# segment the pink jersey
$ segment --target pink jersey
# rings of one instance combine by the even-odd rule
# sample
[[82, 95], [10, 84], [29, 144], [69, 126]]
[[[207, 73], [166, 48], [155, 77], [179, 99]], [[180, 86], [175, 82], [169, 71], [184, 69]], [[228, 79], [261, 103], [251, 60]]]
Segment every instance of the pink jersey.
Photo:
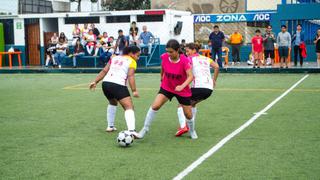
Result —
[[180, 60], [179, 58], [178, 62], [174, 63], [170, 60], [169, 55], [165, 53], [161, 55], [162, 63], [161, 63], [163, 74], [163, 78], [161, 84], [161, 88], [165, 89], [165, 90], [180, 96], [185, 97], [190, 97], [191, 95], [191, 91], [189, 85], [185, 87], [182, 91], [179, 92], [175, 91], [176, 86], [181, 85], [184, 83], [187, 78], [187, 74], [186, 71], [190, 69], [191, 69], [190, 60], [186, 57], [184, 55], [180, 55]]
[[263, 51], [263, 38], [260, 36], [254, 36], [252, 39], [253, 49], [254, 47], [253, 51], [255, 52], [258, 52], [259, 53]]

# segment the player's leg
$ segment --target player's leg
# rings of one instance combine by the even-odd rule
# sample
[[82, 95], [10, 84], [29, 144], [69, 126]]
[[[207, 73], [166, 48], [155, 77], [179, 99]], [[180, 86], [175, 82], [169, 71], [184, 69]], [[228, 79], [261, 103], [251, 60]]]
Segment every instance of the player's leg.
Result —
[[107, 111], [106, 115], [107, 119], [107, 126], [106, 131], [108, 132], [112, 132], [117, 130], [114, 124], [115, 120], [115, 119], [117, 108], [118, 101], [115, 99], [108, 99], [109, 103], [107, 107]]
[[320, 53], [317, 53], [317, 66], [320, 67]]
[[119, 101], [119, 102], [125, 111], [124, 114], [127, 126], [127, 128], [135, 137], [136, 138], [140, 138], [138, 134], [135, 130], [135, 114], [133, 108], [133, 103], [131, 98], [130, 95], [123, 98], [122, 97]]

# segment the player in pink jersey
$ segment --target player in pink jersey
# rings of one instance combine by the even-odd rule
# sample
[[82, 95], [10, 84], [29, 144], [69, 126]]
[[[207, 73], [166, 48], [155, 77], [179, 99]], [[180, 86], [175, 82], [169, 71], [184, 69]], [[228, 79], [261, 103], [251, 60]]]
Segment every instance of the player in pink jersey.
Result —
[[182, 54], [179, 54], [180, 45], [178, 41], [173, 39], [168, 41], [166, 48], [167, 53], [162, 54], [161, 57], [162, 61], [161, 66], [161, 83], [160, 90], [153, 103], [149, 109], [146, 116], [143, 129], [139, 133], [140, 138], [143, 138], [144, 136], [150, 129], [151, 124], [155, 116], [158, 111], [166, 102], [174, 97], [176, 97], [178, 101], [181, 105], [188, 124], [190, 128], [190, 134], [192, 137], [194, 132], [193, 125], [192, 117], [191, 102], [191, 91], [189, 85], [193, 79], [192, 68], [189, 59]]
[[253, 69], [256, 65], [256, 61], [258, 61], [258, 68], [260, 68], [261, 62], [263, 58], [263, 39], [261, 35], [261, 31], [259, 30], [254, 31], [256, 32], [256, 37], [255, 35], [252, 39], [252, 53], [254, 57]]
[[[193, 118], [192, 119], [194, 128], [195, 126], [195, 119], [197, 111], [196, 105], [200, 102], [210, 97], [214, 88], [215, 87], [219, 72], [219, 65], [210, 58], [197, 54], [200, 47], [199, 45], [193, 43], [189, 43], [186, 47], [186, 53], [191, 61], [194, 78], [192, 85], [191, 91], [192, 91], [191, 101]], [[185, 133], [189, 131], [189, 129], [186, 123], [185, 117], [181, 107], [179, 106], [177, 111], [180, 127], [175, 136], [180, 136]], [[210, 67], [214, 68], [214, 75], [211, 77]], [[196, 139], [197, 137], [196, 133], [194, 133], [193, 139]]]

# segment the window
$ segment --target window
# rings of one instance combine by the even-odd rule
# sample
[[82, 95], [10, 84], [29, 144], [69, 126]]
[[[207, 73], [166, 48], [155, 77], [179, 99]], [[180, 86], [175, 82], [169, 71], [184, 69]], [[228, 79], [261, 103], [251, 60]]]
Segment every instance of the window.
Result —
[[66, 17], [65, 20], [65, 24], [83, 24], [96, 23], [100, 23], [100, 19], [97, 15], [96, 17]]
[[137, 15], [137, 22], [162, 22], [163, 20], [163, 15]]
[[3, 25], [4, 32], [4, 36], [5, 44], [14, 44], [14, 29], [13, 20], [11, 19], [0, 19], [0, 23], [4, 24]]
[[126, 23], [130, 22], [130, 17], [129, 15], [125, 15], [123, 16], [107, 16], [106, 18], [106, 22], [109, 23]]

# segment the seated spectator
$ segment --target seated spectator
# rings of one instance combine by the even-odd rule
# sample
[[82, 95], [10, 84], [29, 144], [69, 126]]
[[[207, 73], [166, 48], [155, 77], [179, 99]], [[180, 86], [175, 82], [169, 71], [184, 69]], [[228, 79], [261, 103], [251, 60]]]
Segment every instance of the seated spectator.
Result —
[[74, 47], [74, 51], [73, 55], [70, 56], [73, 57], [73, 67], [76, 68], [76, 63], [77, 57], [84, 56], [85, 54], [85, 52], [80, 40], [80, 38], [78, 38], [76, 42], [76, 45]]
[[[52, 37], [51, 38], [51, 43], [53, 47], [54, 45], [54, 47], [58, 44], [59, 40], [59, 36], [58, 38], [57, 33], [54, 33]], [[56, 53], [56, 49], [55, 48], [52, 52], [52, 56], [54, 60], [54, 54]]]
[[138, 40], [137, 33], [136, 31], [132, 31], [132, 32], [129, 36], [129, 46], [131, 46], [135, 45], [135, 47], [138, 43], [137, 44]]
[[100, 35], [100, 31], [95, 27], [95, 24], [91, 24], [91, 28], [93, 31], [93, 33], [98, 39]]
[[48, 42], [48, 44], [46, 48], [46, 60], [45, 67], [47, 68], [51, 60], [52, 60], [53, 67], [54, 65], [55, 67], [56, 63], [54, 59], [53, 54], [52, 52], [55, 51], [56, 46], [54, 43], [53, 45], [50, 39]]
[[61, 37], [63, 39], [65, 43], [68, 43], [68, 41], [67, 37], [66, 37], [64, 32], [61, 32], [59, 36], [59, 42]]
[[103, 32], [103, 36], [100, 37], [100, 40], [97, 40], [95, 51], [94, 57], [95, 56], [97, 56], [99, 51], [102, 47], [104, 44], [108, 43], [109, 40], [107, 32]]
[[110, 59], [114, 53], [115, 44], [114, 41], [114, 37], [110, 36], [109, 41], [102, 46], [103, 52], [104, 53], [101, 53], [99, 61], [99, 66], [103, 66], [103, 68]]
[[84, 26], [81, 30], [82, 38], [87, 36], [89, 34], [89, 30], [90, 30], [88, 26], [88, 24], [84, 24]]
[[59, 38], [59, 42], [56, 46], [56, 52], [54, 56], [55, 59], [57, 64], [58, 64], [58, 67], [61, 68], [61, 63], [62, 59], [66, 56], [66, 51], [68, 47], [68, 44], [66, 43], [64, 38]]
[[152, 42], [152, 41], [154, 38], [153, 34], [151, 32], [147, 31], [147, 26], [143, 26], [143, 32], [141, 33], [139, 38], [140, 42], [141, 51], [144, 52], [144, 50], [142, 49], [148, 48], [148, 54], [151, 54]]
[[94, 48], [95, 50], [96, 41], [96, 37], [93, 33], [93, 30], [89, 30], [89, 34], [85, 37], [86, 43], [87, 41], [86, 45], [86, 49], [88, 54], [91, 55], [92, 55]]
[[76, 41], [78, 40], [79, 37], [80, 39], [81, 31], [78, 25], [79, 24], [75, 24], [72, 34], [73, 36], [72, 46], [75, 46], [76, 45]]
[[131, 24], [129, 31], [129, 34], [131, 34], [135, 31], [138, 35], [139, 30], [137, 26], [136, 27], [136, 23], [134, 20]]
[[118, 55], [122, 55], [122, 52], [124, 48], [128, 46], [128, 42], [125, 36], [124, 35], [122, 30], [120, 30], [122, 29], [118, 30], [118, 38], [115, 45], [115, 54]]

